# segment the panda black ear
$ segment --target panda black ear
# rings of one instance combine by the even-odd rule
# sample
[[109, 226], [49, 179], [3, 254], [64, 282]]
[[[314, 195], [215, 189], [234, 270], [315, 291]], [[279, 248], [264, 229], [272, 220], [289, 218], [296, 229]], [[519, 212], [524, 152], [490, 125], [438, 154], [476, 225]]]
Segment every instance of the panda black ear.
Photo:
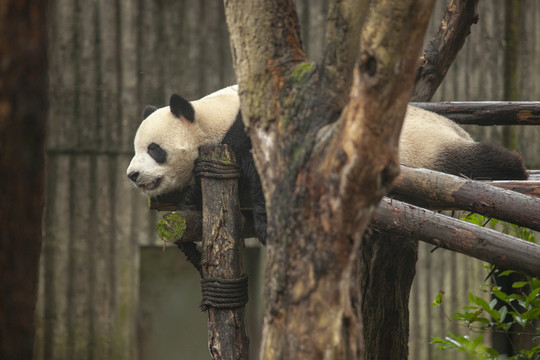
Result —
[[157, 110], [157, 108], [153, 106], [146, 106], [143, 111], [142, 118], [143, 116], [143, 120], [145, 119], [151, 114], [155, 111]]
[[182, 116], [188, 120], [188, 121], [193, 122], [194, 120], [194, 110], [190, 102], [185, 99], [177, 94], [172, 94], [170, 98], [170, 110], [174, 116], [179, 118]]

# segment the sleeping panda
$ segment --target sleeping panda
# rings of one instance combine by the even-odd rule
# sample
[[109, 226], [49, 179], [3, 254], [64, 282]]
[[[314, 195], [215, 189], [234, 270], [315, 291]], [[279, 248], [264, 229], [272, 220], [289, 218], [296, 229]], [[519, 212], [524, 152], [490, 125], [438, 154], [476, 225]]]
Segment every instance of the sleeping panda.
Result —
[[148, 105], [143, 112], [143, 121], [137, 131], [134, 141], [135, 154], [127, 170], [127, 175], [131, 182], [147, 196], [153, 197], [191, 186], [188, 196], [189, 206], [200, 207], [200, 188], [191, 184], [195, 160], [198, 156], [198, 146], [223, 143], [229, 145], [233, 151], [241, 171], [239, 182], [239, 189], [247, 189], [248, 197], [252, 207], [256, 234], [261, 242], [265, 245], [266, 235], [266, 217], [265, 202], [260, 181], [251, 152], [251, 141], [245, 132], [239, 108], [239, 99], [236, 85], [222, 89], [195, 101], [190, 102], [175, 93], [170, 98], [169, 106], [158, 109]]
[[[191, 102], [174, 93], [170, 98], [169, 106], [158, 109], [148, 105], [143, 112], [143, 121], [138, 129], [134, 140], [135, 154], [127, 170], [127, 176], [145, 195], [153, 197], [187, 187], [190, 183], [199, 146], [222, 143], [230, 145], [235, 154], [242, 173], [239, 183], [239, 189], [249, 188], [254, 215], [255, 231], [260, 240], [264, 245], [266, 237], [266, 220], [265, 203], [259, 177], [256, 171], [252, 156], [250, 139], [245, 133], [239, 109], [239, 98], [236, 86], [231, 86]], [[426, 168], [473, 179], [509, 179], [522, 180], [528, 177], [520, 155], [502, 148], [475, 142], [466, 131], [448, 119], [437, 114], [409, 105], [405, 118], [400, 139], [400, 160], [403, 165]]]
[[404, 165], [417, 168], [425, 168], [477, 180], [526, 180], [529, 176], [519, 154], [490, 144], [475, 142], [465, 130], [449, 119], [429, 111], [409, 105], [404, 121], [400, 138], [399, 147], [400, 162]]

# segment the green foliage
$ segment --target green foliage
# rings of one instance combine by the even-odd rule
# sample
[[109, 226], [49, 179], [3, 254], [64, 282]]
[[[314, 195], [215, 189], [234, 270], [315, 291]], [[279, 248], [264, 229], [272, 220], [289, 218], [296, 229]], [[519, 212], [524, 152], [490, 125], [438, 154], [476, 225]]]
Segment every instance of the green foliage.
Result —
[[[511, 294], [507, 294], [498, 287], [487, 284], [493, 300], [489, 301], [470, 292], [468, 297], [469, 305], [463, 306], [461, 312], [455, 312], [451, 318], [479, 335], [472, 339], [468, 336], [459, 336], [451, 333], [443, 338], [437, 337], [432, 337], [432, 343], [437, 344], [439, 349], [444, 350], [453, 349], [467, 354], [472, 359], [511, 359], [515, 360], [530, 359], [540, 360], [540, 344], [536, 345], [529, 349], [522, 350], [516, 355], [508, 357], [499, 353], [485, 344], [484, 339], [485, 334], [490, 331], [509, 331], [514, 324], [523, 327], [538, 325], [540, 321], [540, 279], [524, 276], [524, 281], [514, 282], [512, 286], [516, 291]], [[502, 223], [495, 219], [486, 220], [483, 216], [476, 214], [471, 214], [464, 220], [483, 226], [502, 227], [502, 231], [521, 238], [525, 240], [535, 242], [534, 234], [529, 230], [510, 224]], [[442, 305], [444, 292], [440, 291], [431, 306]], [[497, 277], [505, 277], [515, 272], [509, 269], [501, 273]], [[540, 340], [540, 326], [532, 335], [535, 340]]]

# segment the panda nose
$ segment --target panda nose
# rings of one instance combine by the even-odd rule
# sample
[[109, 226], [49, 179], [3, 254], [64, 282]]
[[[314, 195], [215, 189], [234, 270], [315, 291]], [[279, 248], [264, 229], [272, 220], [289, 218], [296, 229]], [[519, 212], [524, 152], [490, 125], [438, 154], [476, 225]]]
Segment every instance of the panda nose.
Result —
[[137, 179], [139, 175], [139, 172], [132, 172], [127, 175], [127, 176], [132, 182], [136, 182]]

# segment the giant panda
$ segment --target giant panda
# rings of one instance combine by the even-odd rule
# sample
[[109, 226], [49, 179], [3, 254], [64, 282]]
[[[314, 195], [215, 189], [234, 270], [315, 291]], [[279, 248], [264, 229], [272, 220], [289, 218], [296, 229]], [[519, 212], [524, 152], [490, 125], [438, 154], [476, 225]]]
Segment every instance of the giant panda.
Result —
[[[135, 154], [127, 170], [127, 175], [131, 182], [147, 196], [156, 196], [187, 187], [190, 183], [199, 146], [222, 143], [230, 145], [235, 154], [242, 173], [240, 180], [240, 189], [249, 188], [253, 207], [255, 228], [258, 237], [263, 244], [266, 238], [266, 221], [265, 204], [260, 182], [251, 153], [251, 142], [244, 130], [240, 111], [237, 86], [230, 86], [195, 101], [189, 101], [174, 93], [170, 98], [169, 106], [158, 108], [147, 106], [143, 112], [143, 120], [138, 129], [134, 141]], [[403, 124], [399, 147], [400, 162], [406, 166], [431, 169], [474, 179], [527, 179], [527, 173], [519, 155], [505, 149], [486, 144], [475, 142], [466, 131], [445, 117], [413, 106], [409, 106]]]
[[429, 111], [409, 105], [405, 117], [400, 138], [399, 147], [400, 162], [405, 166], [430, 169], [476, 180], [524, 180], [528, 178], [528, 174], [519, 154], [490, 144], [475, 142], [465, 130], [449, 119]]
[[191, 184], [195, 160], [198, 156], [198, 146], [223, 143], [230, 146], [234, 153], [241, 172], [239, 183], [239, 189], [247, 189], [249, 201], [252, 207], [256, 235], [264, 245], [266, 238], [266, 217], [265, 202], [260, 181], [251, 152], [251, 141], [245, 132], [239, 108], [239, 99], [236, 85], [219, 90], [191, 103], [175, 93], [170, 97], [169, 106], [158, 109], [148, 105], [143, 112], [143, 120], [136, 133], [134, 141], [135, 154], [127, 170], [127, 176], [145, 195], [153, 197], [191, 186], [190, 193], [186, 196], [191, 204], [200, 205], [200, 188]]

